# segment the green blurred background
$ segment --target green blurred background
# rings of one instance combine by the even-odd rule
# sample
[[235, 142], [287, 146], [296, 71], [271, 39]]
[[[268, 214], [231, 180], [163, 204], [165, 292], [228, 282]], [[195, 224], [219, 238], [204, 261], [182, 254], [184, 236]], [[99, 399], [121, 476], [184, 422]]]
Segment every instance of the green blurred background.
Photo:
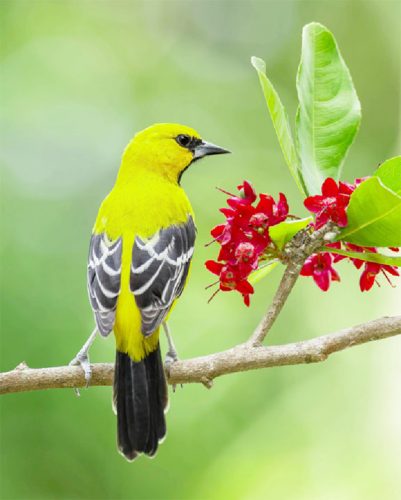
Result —
[[[235, 154], [198, 163], [184, 175], [183, 184], [195, 208], [199, 230], [192, 279], [170, 322], [181, 358], [223, 350], [246, 339], [267, 307], [280, 277], [279, 269], [258, 285], [249, 310], [243, 306], [239, 294], [219, 294], [210, 305], [204, 287], [213, 280], [202, 263], [216, 254], [216, 247], [205, 248], [210, 228], [221, 220], [218, 210], [226, 199], [214, 186], [232, 190], [245, 178], [252, 180], [258, 190], [272, 193], [287, 192], [292, 212], [303, 214], [301, 199], [284, 164], [250, 59], [253, 54], [265, 58], [269, 74], [293, 118], [296, 108], [295, 76], [299, 58], [302, 25], [314, 20], [327, 25], [334, 33], [353, 76], [363, 109], [362, 127], [345, 165], [344, 179], [371, 174], [379, 162], [400, 152], [400, 53], [401, 5], [399, 1], [266, 2], [250, 1], [2, 1], [1, 152], [1, 240], [1, 370], [10, 370], [24, 359], [32, 368], [65, 364], [71, 359], [92, 329], [93, 322], [86, 294], [86, 260], [89, 237], [99, 204], [113, 184], [122, 150], [135, 132], [154, 122], [181, 122], [197, 128], [206, 139], [231, 149]], [[400, 339], [395, 338], [339, 353], [323, 364], [269, 369], [219, 378], [210, 392], [200, 385], [188, 385], [171, 395], [167, 437], [156, 458], [127, 463], [115, 450], [115, 416], [111, 411], [111, 387], [86, 389], [78, 400], [71, 389], [3, 396], [1, 400], [1, 498], [6, 499], [249, 499], [397, 499], [401, 497], [401, 457]], [[273, 344], [297, 341], [399, 311], [399, 293], [384, 282], [366, 295], [359, 292], [356, 272], [344, 262], [338, 266], [343, 280], [324, 295], [309, 279], [301, 279], [267, 341]], [[113, 361], [113, 336], [94, 345], [91, 361]]]

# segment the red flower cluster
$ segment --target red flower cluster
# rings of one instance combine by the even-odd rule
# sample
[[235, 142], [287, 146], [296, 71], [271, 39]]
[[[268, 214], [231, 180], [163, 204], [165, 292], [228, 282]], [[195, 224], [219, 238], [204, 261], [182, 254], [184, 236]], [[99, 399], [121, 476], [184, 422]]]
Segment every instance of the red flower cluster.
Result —
[[[254, 291], [247, 277], [256, 269], [261, 261], [280, 257], [280, 253], [270, 238], [269, 228], [287, 219], [288, 215], [288, 205], [285, 195], [281, 193], [277, 202], [268, 194], [259, 194], [259, 201], [251, 184], [245, 180], [238, 188], [240, 193], [238, 196], [224, 191], [229, 197], [227, 201], [228, 206], [220, 210], [226, 217], [225, 223], [217, 226], [211, 231], [213, 237], [221, 246], [217, 261], [211, 260], [206, 262], [207, 269], [219, 277], [219, 289], [223, 291], [236, 290], [242, 294], [245, 305], [250, 306], [250, 296]], [[309, 256], [302, 267], [301, 276], [311, 276], [320, 289], [327, 292], [332, 281], [340, 281], [340, 277], [333, 265], [344, 259], [350, 260], [356, 268], [362, 270], [359, 283], [361, 291], [367, 291], [372, 288], [379, 274], [383, 274], [391, 285], [389, 275], [399, 276], [398, 268], [394, 266], [370, 262], [357, 258], [351, 258], [335, 253], [324, 251]], [[313, 229], [319, 229], [330, 221], [341, 227], [347, 226], [347, 208], [352, 194], [356, 187], [367, 178], [358, 179], [352, 184], [340, 181], [338, 185], [334, 179], [328, 178], [322, 183], [322, 194], [305, 198], [304, 206], [315, 215], [315, 222], [309, 226]], [[375, 247], [364, 247], [345, 242], [338, 242], [325, 245], [331, 248], [363, 253], [378, 253]], [[389, 249], [393, 251], [398, 251], [397, 247]]]
[[[318, 229], [330, 221], [341, 227], [347, 226], [347, 218], [346, 209], [349, 203], [350, 197], [355, 188], [367, 178], [357, 179], [351, 184], [339, 181], [338, 185], [332, 178], [327, 178], [322, 185], [322, 195], [311, 196], [305, 199], [304, 204], [307, 209], [316, 215], [314, 227]], [[302, 276], [312, 276], [315, 282], [323, 291], [328, 291], [331, 281], [340, 281], [339, 275], [331, 265], [349, 257], [323, 252], [318, 254], [314, 254], [307, 259], [301, 271]], [[358, 270], [363, 266], [363, 271], [360, 278], [360, 291], [367, 291], [371, 289], [379, 273], [383, 274], [390, 283], [387, 273], [396, 276], [400, 276], [397, 267], [365, 261], [359, 259], [349, 258]], [[377, 253], [377, 249], [373, 247], [364, 247], [344, 242], [345, 249], [354, 252], [366, 252]], [[337, 242], [327, 246], [341, 249], [341, 243]], [[399, 249], [392, 248], [393, 252]]]
[[270, 243], [269, 228], [285, 220], [288, 215], [288, 205], [285, 195], [280, 193], [277, 204], [272, 197], [266, 194], [260, 194], [258, 203], [254, 206], [257, 196], [250, 182], [245, 181], [237, 188], [240, 192], [239, 196], [228, 193], [230, 197], [227, 201], [228, 207], [220, 210], [226, 216], [226, 222], [215, 227], [211, 232], [213, 237], [221, 246], [217, 261], [210, 260], [205, 263], [208, 270], [219, 277], [220, 291], [238, 290], [243, 296], [244, 302], [248, 307], [250, 303], [250, 296], [254, 291], [248, 280], [250, 273], [257, 269], [259, 261]]

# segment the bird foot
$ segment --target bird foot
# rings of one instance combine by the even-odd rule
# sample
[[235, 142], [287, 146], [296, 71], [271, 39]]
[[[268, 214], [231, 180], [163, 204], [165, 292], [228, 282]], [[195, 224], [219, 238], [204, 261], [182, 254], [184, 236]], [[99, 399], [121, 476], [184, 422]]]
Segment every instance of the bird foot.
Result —
[[[79, 366], [83, 369], [86, 382], [86, 388], [88, 388], [91, 380], [92, 372], [89, 357], [87, 351], [79, 351], [75, 357], [70, 361], [69, 366]], [[75, 391], [78, 397], [80, 395], [79, 390], [75, 387]]]
[[169, 349], [166, 354], [165, 360], [165, 364], [170, 365], [171, 367], [171, 365], [179, 360], [177, 353], [175, 350]]
[[[177, 353], [175, 350], [169, 349], [169, 350], [166, 354], [164, 367], [168, 377], [170, 376], [170, 371], [173, 364], [179, 360]], [[173, 392], [175, 392], [177, 387], [175, 383], [172, 386]], [[182, 385], [181, 383], [181, 387], [183, 387]]]

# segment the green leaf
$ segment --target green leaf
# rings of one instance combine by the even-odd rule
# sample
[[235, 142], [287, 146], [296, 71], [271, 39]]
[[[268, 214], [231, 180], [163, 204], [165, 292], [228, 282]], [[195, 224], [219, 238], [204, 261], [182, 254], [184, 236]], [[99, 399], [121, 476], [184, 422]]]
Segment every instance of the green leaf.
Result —
[[347, 209], [348, 225], [341, 232], [338, 239], [363, 246], [384, 247], [401, 247], [401, 197], [384, 185], [379, 177], [373, 176], [360, 184], [351, 195], [350, 202]]
[[401, 267], [401, 257], [389, 256], [378, 253], [364, 252], [353, 252], [345, 250], [325, 247], [325, 251], [357, 259], [364, 261], [373, 262], [381, 264], [385, 264], [393, 266]]
[[264, 264], [259, 268], [253, 272], [251, 274], [248, 279], [249, 282], [253, 285], [255, 284], [264, 278], [278, 265], [279, 261], [271, 261], [265, 264]]
[[265, 62], [261, 59], [256, 57], [252, 57], [251, 62], [257, 72], [274, 128], [286, 162], [302, 194], [305, 195], [305, 190], [302, 183], [299, 172], [299, 163], [286, 112], [278, 94], [270, 81], [266, 75], [266, 67]]
[[396, 193], [401, 195], [401, 156], [397, 156], [387, 160], [381, 164], [374, 174], [379, 177], [383, 184]]
[[272, 240], [280, 250], [284, 247], [286, 243], [290, 241], [300, 230], [304, 228], [313, 221], [313, 217], [309, 217], [301, 219], [290, 221], [285, 221], [273, 226], [269, 227], [269, 234]]
[[296, 131], [297, 145], [301, 163], [301, 174], [308, 193], [313, 194], [320, 193], [321, 183], [328, 177], [339, 180], [345, 156], [358, 130], [361, 118], [360, 104], [348, 69], [340, 53], [336, 42], [332, 33], [319, 23], [310, 23], [304, 27], [302, 38], [302, 54], [297, 76], [297, 88], [299, 100], [299, 106], [296, 119]]

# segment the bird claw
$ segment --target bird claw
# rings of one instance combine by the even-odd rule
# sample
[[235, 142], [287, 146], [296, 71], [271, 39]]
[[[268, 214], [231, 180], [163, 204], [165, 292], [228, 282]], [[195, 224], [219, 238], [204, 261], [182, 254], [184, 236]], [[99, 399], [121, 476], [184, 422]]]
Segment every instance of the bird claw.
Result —
[[179, 360], [178, 356], [176, 351], [170, 349], [166, 354], [165, 360], [165, 364], [172, 366], [171, 365]]
[[[89, 357], [87, 353], [85, 352], [80, 352], [70, 361], [69, 366], [81, 366], [81, 367], [84, 372], [85, 379], [86, 383], [86, 388], [88, 388], [91, 380], [92, 372]], [[79, 391], [76, 387], [75, 391], [78, 397], [80, 395]]]
[[[165, 360], [165, 370], [169, 378], [170, 374], [171, 366], [176, 362], [179, 360], [178, 356], [176, 351], [171, 349], [166, 353]], [[176, 390], [176, 384], [171, 385], [174, 393]], [[182, 383], [181, 386], [182, 388]]]

